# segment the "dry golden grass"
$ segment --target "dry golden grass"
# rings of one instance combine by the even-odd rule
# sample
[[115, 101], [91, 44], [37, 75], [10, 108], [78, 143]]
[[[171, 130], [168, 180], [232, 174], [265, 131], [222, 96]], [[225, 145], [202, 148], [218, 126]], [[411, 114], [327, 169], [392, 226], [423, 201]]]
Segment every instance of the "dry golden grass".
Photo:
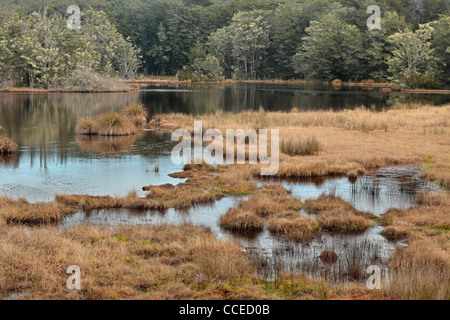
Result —
[[115, 112], [109, 112], [107, 113], [101, 114], [96, 118], [96, 122], [98, 126], [98, 134], [102, 136], [123, 136], [132, 135], [136, 133], [136, 128], [134, 124], [129, 120], [125, 117]]
[[265, 223], [263, 219], [253, 212], [245, 211], [241, 210], [237, 208], [231, 208], [225, 215], [220, 218], [220, 226], [225, 229], [239, 231], [251, 231], [260, 230], [264, 228]]
[[[207, 229], [184, 225], [179, 227], [168, 226], [152, 227], [119, 227], [114, 229], [84, 226], [68, 229], [41, 228], [26, 230], [21, 227], [0, 227], [0, 296], [7, 297], [11, 294], [27, 299], [207, 299], [215, 295], [220, 299], [246, 296], [253, 299], [266, 297], [262, 289], [250, 282], [246, 285], [233, 285], [240, 280], [253, 275], [251, 270], [240, 247], [232, 243], [218, 242]], [[71, 265], [78, 265], [81, 270], [81, 290], [69, 291], [66, 287], [67, 276], [66, 269]], [[229, 288], [228, 293], [218, 292], [225, 287]]]
[[384, 228], [384, 230], [380, 233], [387, 239], [393, 241], [401, 240], [406, 238], [410, 235], [412, 227], [407, 223], [400, 221], [396, 221], [390, 225]]
[[0, 220], [2, 220], [2, 224], [22, 224], [31, 225], [52, 224], [60, 222], [62, 218], [66, 215], [74, 213], [75, 211], [69, 207], [53, 202], [32, 204], [24, 199], [15, 200], [7, 197], [0, 197]]
[[407, 239], [408, 247], [398, 249], [391, 261], [391, 276], [383, 290], [384, 294], [394, 299], [450, 299], [450, 195], [448, 191], [435, 194], [424, 193], [418, 196], [416, 206], [408, 209], [391, 209], [379, 219], [386, 227], [382, 235], [391, 240]]
[[329, 231], [335, 231], [347, 233], [364, 231], [368, 229], [371, 225], [371, 220], [364, 216], [355, 214], [353, 210], [348, 210], [337, 209], [333, 210], [325, 211], [319, 213], [317, 219], [322, 229]]
[[391, 209], [380, 218], [380, 222], [387, 226], [383, 233], [388, 239], [403, 238], [410, 238], [414, 239], [421, 238], [425, 236], [433, 236], [437, 234], [447, 234], [450, 230], [450, 197], [448, 192], [443, 192], [436, 194], [425, 193], [418, 196], [417, 205], [408, 209]]
[[[450, 132], [449, 127], [450, 105], [439, 107], [408, 104], [394, 106], [390, 111], [374, 112], [363, 107], [353, 110], [338, 111], [274, 112], [252, 111], [235, 114], [218, 111], [211, 115], [193, 116], [178, 114], [158, 115], [158, 126], [165, 129], [184, 128], [191, 130], [195, 119], [203, 121], [203, 129], [216, 128], [223, 132], [227, 129], [271, 128], [280, 130], [280, 139], [300, 143], [307, 137], [315, 136], [322, 147], [319, 155], [309, 157], [280, 155], [280, 166], [277, 176], [281, 178], [295, 178], [325, 176], [361, 176], [365, 171], [393, 165], [424, 164], [424, 176], [432, 180], [436, 180], [447, 188], [450, 184], [450, 168], [448, 164], [450, 157]], [[260, 168], [255, 168], [253, 172], [255, 176], [259, 176]]]
[[98, 135], [98, 124], [92, 119], [87, 118], [83, 118], [79, 120], [77, 124], [76, 129], [77, 134], [90, 136], [93, 135]]
[[317, 220], [309, 217], [297, 216], [290, 214], [286, 216], [286, 214], [280, 214], [272, 217], [268, 220], [268, 227], [270, 231], [278, 235], [282, 236], [299, 241], [306, 242], [317, 236], [321, 234], [321, 228]]
[[[90, 226], [82, 226], [65, 229], [50, 227], [29, 229], [21, 226], [0, 226], [0, 298], [31, 299], [77, 299], [92, 300], [115, 299], [228, 299], [232, 300], [245, 299], [322, 299], [326, 298], [339, 299], [357, 290], [367, 292], [362, 286], [350, 285], [333, 287], [322, 281], [315, 281], [303, 275], [295, 274], [282, 274], [276, 282], [260, 279], [240, 246], [234, 243], [218, 241], [209, 230], [187, 224], [179, 226], [122, 226], [114, 228]], [[68, 277], [66, 270], [72, 264], [81, 268], [81, 290], [67, 290], [66, 285]]]
[[252, 193], [257, 188], [251, 180], [251, 176], [244, 167], [227, 167], [215, 168], [207, 164], [195, 165], [187, 164], [182, 172], [169, 175], [175, 178], [188, 178], [188, 180], [175, 186], [171, 185], [153, 186], [144, 187], [144, 191], [149, 191], [148, 198], [152, 199], [163, 204], [167, 207], [171, 207], [179, 209], [184, 209], [201, 204], [209, 203], [219, 199], [227, 195], [244, 195]]
[[123, 115], [129, 120], [137, 127], [141, 127], [145, 125], [147, 123], [148, 113], [148, 112], [143, 105], [139, 105], [135, 104], [134, 105], [130, 105], [124, 108], [121, 112], [122, 116]]
[[[0, 137], [0, 155], [8, 155], [17, 152], [18, 148], [17, 144], [11, 139], [7, 137], [1, 136]], [[0, 128], [1, 130], [1, 126]]]
[[391, 262], [391, 273], [389, 281], [383, 288], [384, 294], [393, 299], [430, 300], [450, 300], [450, 241], [448, 233], [447, 234], [428, 238], [410, 241], [408, 247], [404, 248], [398, 249]]
[[112, 209], [123, 208], [133, 210], [159, 210], [161, 211], [166, 209], [164, 203], [154, 201], [150, 199], [138, 197], [136, 192], [130, 192], [127, 196], [123, 197], [100, 196], [78, 195], [56, 195], [55, 200], [61, 204], [78, 210], [87, 211], [106, 209]]
[[311, 213], [317, 214], [317, 219], [320, 225], [324, 230], [331, 231], [337, 231], [347, 233], [363, 231], [369, 228], [373, 222], [370, 220], [376, 218], [373, 215], [356, 210], [351, 204], [343, 200], [332, 195], [327, 195], [323, 194], [319, 198], [305, 201], [304, 208]]
[[307, 210], [311, 212], [324, 211], [336, 209], [341, 209], [345, 210], [354, 208], [351, 204], [345, 201], [340, 198], [330, 195], [323, 194], [319, 198], [315, 199], [306, 200], [304, 206], [305, 210]]
[[[268, 226], [269, 230], [277, 234], [294, 240], [307, 242], [316, 236], [320, 235], [322, 230], [345, 233], [350, 233], [363, 231], [367, 229], [375, 222], [371, 220], [377, 218], [370, 214], [356, 210], [353, 206], [339, 198], [328, 195], [323, 195], [315, 200], [309, 200], [302, 204], [300, 200], [289, 196], [290, 192], [280, 185], [266, 185], [254, 191], [252, 195], [246, 200], [241, 201], [238, 206], [230, 209], [226, 215], [222, 217], [220, 223], [223, 228], [244, 231], [262, 229], [264, 225]], [[317, 218], [302, 217], [299, 212], [303, 208], [311, 212], [317, 214]], [[258, 217], [263, 219], [255, 219]]]
[[264, 218], [269, 217], [277, 213], [295, 210], [298, 211], [301, 209], [302, 205], [300, 200], [289, 197], [289, 191], [279, 185], [271, 185], [265, 186], [257, 190], [248, 200], [240, 201], [239, 208], [245, 211], [253, 212], [259, 216]]

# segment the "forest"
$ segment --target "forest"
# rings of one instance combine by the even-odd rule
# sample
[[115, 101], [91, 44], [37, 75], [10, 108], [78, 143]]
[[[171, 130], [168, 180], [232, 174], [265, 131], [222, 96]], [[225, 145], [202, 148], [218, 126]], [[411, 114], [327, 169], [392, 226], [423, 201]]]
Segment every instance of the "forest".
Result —
[[[67, 8], [76, 3], [72, 0], [1, 0], [0, 27], [0, 87], [8, 86], [85, 88], [107, 86], [109, 82], [102, 82], [106, 76], [128, 79], [147, 76], [177, 76], [178, 80], [211, 81], [226, 79], [247, 80], [286, 79], [361, 81], [369, 79], [378, 82], [389, 82], [400, 87], [436, 89], [450, 87], [450, 0], [230, 0], [226, 1], [210, 0], [75, 0], [81, 11], [81, 30], [66, 29]], [[370, 14], [366, 10], [372, 4], [381, 8], [381, 29], [369, 29], [366, 24]]]

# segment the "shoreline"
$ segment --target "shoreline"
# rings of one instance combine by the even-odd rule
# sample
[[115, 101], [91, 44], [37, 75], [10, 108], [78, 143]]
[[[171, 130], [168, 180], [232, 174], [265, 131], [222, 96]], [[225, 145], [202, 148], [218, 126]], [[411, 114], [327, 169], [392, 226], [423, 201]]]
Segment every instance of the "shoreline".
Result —
[[138, 91], [142, 85], [191, 85], [196, 84], [200, 85], [213, 84], [218, 84], [229, 85], [241, 83], [256, 84], [301, 85], [319, 85], [332, 86], [334, 90], [338, 91], [343, 87], [360, 88], [367, 90], [381, 89], [379, 90], [384, 93], [395, 92], [418, 94], [450, 94], [450, 90], [444, 89], [394, 89], [390, 83], [360, 82], [343, 82], [336, 85], [331, 82], [322, 82], [303, 80], [283, 80], [279, 79], [261, 80], [235, 80], [229, 79], [214, 81], [181, 81], [174, 78], [154, 78], [156, 79], [126, 80], [117, 81], [120, 84], [130, 85], [130, 87], [117, 90], [107, 90], [95, 89], [82, 91], [60, 88], [49, 89], [29, 88], [22, 87], [0, 88], [0, 93], [122, 93]]
[[45, 89], [25, 88], [8, 88], [4, 89], [0, 89], [0, 93], [124, 93], [137, 91], [140, 89], [138, 88], [128, 88], [120, 90], [101, 90], [95, 89], [93, 90], [81, 91], [66, 89]]
[[[279, 79], [261, 80], [235, 80], [229, 79], [214, 81], [181, 81], [174, 79], [145, 79], [141, 80], [126, 80], [123, 82], [130, 84], [137, 84], [141, 85], [150, 84], [158, 85], [167, 84], [186, 84], [190, 85], [195, 84], [234, 84], [243, 83], [266, 84], [271, 84], [304, 85], [326, 85], [333, 86], [332, 82], [323, 82], [303, 80], [283, 80]], [[450, 89], [393, 89], [392, 84], [385, 82], [377, 83], [373, 82], [342, 82], [341, 84], [335, 87], [337, 91], [342, 87], [360, 87], [369, 90], [377, 88], [381, 89], [381, 92], [396, 92], [426, 94], [450, 94]]]

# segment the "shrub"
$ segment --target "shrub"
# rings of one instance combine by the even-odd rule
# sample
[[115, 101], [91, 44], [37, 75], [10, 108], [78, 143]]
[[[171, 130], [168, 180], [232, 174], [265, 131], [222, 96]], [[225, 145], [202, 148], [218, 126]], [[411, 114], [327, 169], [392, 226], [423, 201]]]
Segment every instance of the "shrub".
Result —
[[57, 84], [57, 86], [62, 87], [69, 90], [80, 91], [102, 90], [103, 91], [116, 91], [120, 89], [120, 87], [116, 81], [112, 78], [107, 76], [102, 75], [87, 67], [79, 67], [70, 73]]

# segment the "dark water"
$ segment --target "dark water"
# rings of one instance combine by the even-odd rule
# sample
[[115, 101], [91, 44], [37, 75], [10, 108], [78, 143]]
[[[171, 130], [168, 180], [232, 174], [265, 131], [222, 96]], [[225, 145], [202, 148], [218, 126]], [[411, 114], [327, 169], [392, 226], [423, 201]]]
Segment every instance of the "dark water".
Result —
[[345, 87], [339, 90], [335, 90], [330, 86], [309, 86], [274, 84], [237, 83], [231, 85], [220, 84], [166, 85], [145, 87], [141, 88], [141, 100], [153, 113], [177, 112], [197, 114], [212, 113], [219, 109], [231, 112], [239, 112], [245, 110], [257, 110], [261, 107], [271, 111], [288, 111], [295, 107], [300, 110], [332, 110], [352, 109], [363, 105], [378, 110], [387, 109], [397, 103], [426, 103], [434, 105], [442, 105], [450, 102], [450, 95], [432, 94], [410, 94], [395, 92], [383, 92], [379, 89], [367, 90]]
[[[79, 119], [112, 110], [118, 111], [129, 103], [145, 103], [151, 113], [176, 111], [196, 114], [215, 111], [219, 108], [236, 112], [245, 109], [257, 109], [261, 106], [269, 110], [288, 110], [293, 107], [321, 109], [355, 107], [363, 104], [383, 107], [392, 103], [399, 95], [376, 92], [315, 90], [311, 88], [273, 85], [236, 84], [231, 86], [214, 85], [203, 87], [170, 86], [143, 89], [140, 93], [89, 94], [0, 94], [0, 123], [5, 133], [16, 141], [20, 149], [19, 153], [12, 157], [0, 159], [0, 194], [16, 197], [22, 196], [33, 202], [52, 200], [57, 193], [101, 195], [123, 195], [132, 190], [140, 191], [143, 186], [170, 183], [175, 184], [185, 181], [168, 177], [170, 173], [181, 171], [181, 166], [172, 164], [170, 154], [173, 144], [169, 142], [170, 134], [162, 132], [140, 132], [136, 137], [88, 139], [75, 135], [75, 126]], [[230, 239], [238, 241], [267, 268], [261, 268], [261, 273], [272, 278], [278, 269], [321, 270], [317, 257], [324, 248], [333, 248], [341, 257], [333, 274], [337, 275], [349, 268], [349, 255], [358, 255], [364, 264], [378, 262], [384, 264], [397, 245], [389, 242], [380, 235], [382, 228], [375, 227], [358, 236], [341, 236], [333, 234], [324, 234], [307, 245], [276, 238], [267, 230], [254, 234], [233, 234], [223, 230], [218, 225], [218, 219], [242, 199], [230, 197], [221, 200], [212, 205], [198, 207], [185, 211], [169, 210], [164, 214], [156, 212], [134, 213], [124, 210], [105, 210], [88, 213], [80, 212], [65, 219], [62, 228], [85, 223], [104, 225], [131, 224], [179, 224], [185, 222], [208, 227], [221, 239]], [[319, 181], [285, 181], [281, 183], [301, 200], [318, 197], [323, 193], [332, 193], [354, 204], [359, 209], [380, 215], [392, 207], [408, 207], [414, 204], [416, 192], [434, 190], [434, 186], [418, 179], [419, 171], [409, 168], [396, 168], [383, 171], [368, 176], [353, 184], [346, 179], [335, 179]], [[404, 99], [428, 99], [429, 103], [439, 104], [450, 101], [448, 96], [410, 96]], [[159, 166], [159, 173], [155, 172], [154, 167]], [[272, 181], [264, 183], [280, 183]]]

